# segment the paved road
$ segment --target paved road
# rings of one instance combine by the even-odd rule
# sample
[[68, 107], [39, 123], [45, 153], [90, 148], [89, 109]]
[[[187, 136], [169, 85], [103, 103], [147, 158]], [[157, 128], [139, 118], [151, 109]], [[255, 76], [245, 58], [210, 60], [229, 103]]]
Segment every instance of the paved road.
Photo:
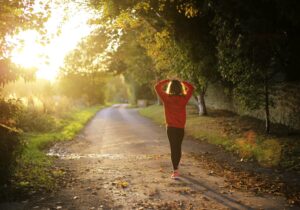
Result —
[[117, 209], [287, 209], [284, 197], [269, 195], [260, 195], [231, 187], [225, 177], [216, 174], [208, 168], [209, 163], [205, 158], [205, 154], [212, 153], [218, 151], [215, 147], [204, 143], [200, 143], [186, 137], [183, 144], [183, 155], [181, 169], [181, 179], [176, 181], [170, 179], [171, 166], [169, 146], [164, 127], [155, 124], [149, 120], [140, 116], [135, 109], [128, 109], [123, 105], [115, 105], [99, 112], [90, 122], [79, 137], [74, 141], [57, 145], [51, 150], [51, 154], [60, 157], [57, 161], [58, 167], [65, 168], [70, 176], [59, 192], [51, 195], [44, 195], [39, 199], [31, 200], [25, 205], [25, 209], [35, 208], [40, 209]]

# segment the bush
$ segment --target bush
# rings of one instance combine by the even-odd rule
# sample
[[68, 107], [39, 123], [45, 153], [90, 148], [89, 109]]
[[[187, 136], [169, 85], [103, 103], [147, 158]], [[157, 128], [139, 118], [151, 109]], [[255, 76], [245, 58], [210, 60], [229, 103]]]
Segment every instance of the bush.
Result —
[[15, 166], [17, 157], [21, 154], [24, 144], [20, 139], [20, 131], [16, 129], [0, 124], [0, 183], [1, 185], [7, 182]]
[[39, 132], [52, 131], [57, 127], [57, 123], [56, 119], [48, 114], [46, 114], [36, 110], [29, 110], [29, 108], [26, 112], [26, 109], [19, 113], [17, 120], [17, 127], [21, 129], [26, 132]]
[[4, 124], [8, 126], [14, 126], [16, 119], [18, 114], [22, 108], [22, 104], [20, 100], [18, 99], [12, 99], [6, 100], [2, 98], [0, 98], [0, 123]]

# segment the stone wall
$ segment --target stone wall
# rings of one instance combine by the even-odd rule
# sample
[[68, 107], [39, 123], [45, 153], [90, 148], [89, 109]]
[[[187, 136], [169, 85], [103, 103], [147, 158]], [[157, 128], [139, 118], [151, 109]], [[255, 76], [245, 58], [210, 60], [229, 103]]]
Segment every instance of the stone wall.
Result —
[[[278, 89], [277, 93], [272, 97], [274, 97], [275, 107], [270, 109], [270, 114], [271, 122], [283, 124], [295, 129], [300, 129], [300, 83], [294, 84], [286, 84], [278, 86], [276, 89]], [[229, 91], [220, 84], [210, 84], [207, 91], [206, 96], [206, 103], [208, 107], [218, 109], [223, 109], [235, 112], [242, 115], [246, 115], [254, 117], [261, 119], [264, 119], [264, 110], [248, 111], [241, 108], [238, 101], [233, 98], [231, 92]]]

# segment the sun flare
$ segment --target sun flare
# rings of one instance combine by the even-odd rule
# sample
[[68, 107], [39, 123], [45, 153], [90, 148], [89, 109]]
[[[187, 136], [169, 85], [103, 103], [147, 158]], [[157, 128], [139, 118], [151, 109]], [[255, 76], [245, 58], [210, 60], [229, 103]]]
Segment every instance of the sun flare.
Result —
[[19, 34], [18, 37], [18, 42], [23, 43], [22, 45], [20, 44], [15, 47], [13, 51], [12, 57], [12, 61], [17, 64], [21, 65], [24, 67], [32, 67], [36, 66], [39, 62], [39, 53], [41, 49], [41, 47], [38, 43], [37, 41], [39, 36], [37, 32], [33, 30], [27, 30], [29, 31], [24, 31]]
[[37, 70], [36, 77], [54, 81], [58, 75], [60, 67], [63, 65], [65, 56], [72, 50], [73, 50], [81, 39], [89, 34], [94, 29], [87, 23], [89, 19], [93, 17], [94, 15], [91, 10], [83, 7], [78, 7], [78, 5], [73, 2], [63, 5], [62, 4], [58, 5], [57, 3], [53, 4], [51, 8], [51, 16], [44, 26], [47, 32], [46, 36], [49, 40], [47, 44], [42, 44], [42, 35], [37, 32], [38, 31], [32, 30], [22, 31], [17, 35], [8, 39], [9, 41], [14, 47], [11, 53], [11, 58], [14, 63], [27, 68], [36, 68]]

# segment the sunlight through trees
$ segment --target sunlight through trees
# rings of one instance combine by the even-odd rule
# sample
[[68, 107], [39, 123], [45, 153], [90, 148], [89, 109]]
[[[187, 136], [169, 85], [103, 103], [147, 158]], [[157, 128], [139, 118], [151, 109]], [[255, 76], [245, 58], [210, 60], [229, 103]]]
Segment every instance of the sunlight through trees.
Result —
[[[265, 120], [265, 134], [272, 133], [272, 125], [283, 124], [289, 129], [299, 129], [300, 123], [299, 97], [298, 93], [300, 77], [299, 70], [300, 61], [298, 54], [300, 44], [298, 32], [300, 28], [300, 3], [296, 0], [255, 0], [251, 1], [229, 0], [143, 0], [139, 1], [129, 0], [46, 0], [0, 0], [0, 137], [5, 136], [4, 144], [11, 148], [5, 158], [13, 165], [17, 156], [21, 154], [25, 143], [19, 138], [22, 133], [53, 131], [62, 127], [64, 117], [64, 113], [106, 103], [128, 103], [136, 107], [138, 99], [147, 100], [151, 105], [159, 101], [152, 86], [158, 81], [166, 78], [184, 80], [192, 82], [196, 89], [191, 103], [200, 115], [210, 115], [207, 99], [216, 92], [208, 92], [218, 86], [216, 100], [209, 103], [214, 108], [224, 109]], [[13, 173], [13, 167], [8, 170], [6, 164], [0, 171], [6, 171], [6, 177]], [[227, 107], [222, 103], [221, 99], [226, 99]]]

